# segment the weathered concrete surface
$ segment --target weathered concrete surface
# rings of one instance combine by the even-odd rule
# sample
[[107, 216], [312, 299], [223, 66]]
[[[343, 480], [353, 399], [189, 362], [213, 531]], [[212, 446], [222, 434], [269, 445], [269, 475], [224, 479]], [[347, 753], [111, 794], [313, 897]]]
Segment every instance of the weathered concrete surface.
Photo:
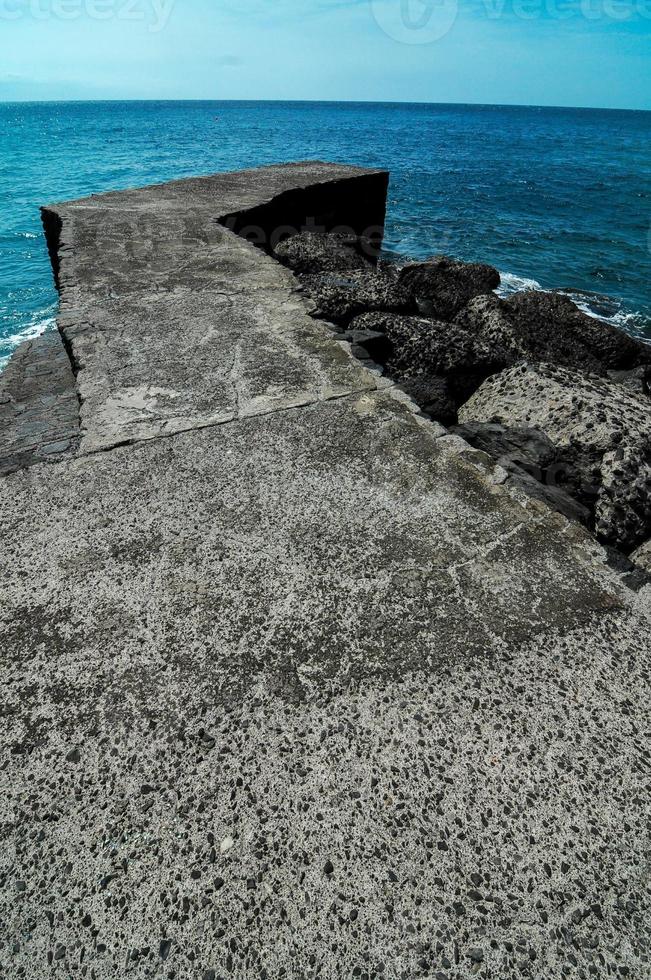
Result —
[[34, 463], [57, 459], [76, 450], [79, 440], [79, 406], [70, 362], [58, 333], [50, 332], [23, 343], [14, 354], [6, 369], [0, 375], [0, 476]]
[[[62, 291], [62, 316], [58, 324], [71, 350], [81, 399], [81, 449], [90, 452], [123, 442], [148, 438], [331, 397], [378, 384], [332, 343], [306, 314], [306, 302], [294, 294], [296, 284], [291, 274], [251, 244], [220, 225], [237, 207], [258, 217], [260, 235], [267, 232], [259, 207], [280, 195], [289, 211], [284, 222], [313, 220], [326, 226], [343, 221], [345, 204], [354, 193], [351, 222], [362, 230], [370, 220], [383, 221], [386, 174], [329, 165], [295, 165], [179, 182], [52, 207], [44, 211], [51, 238], [57, 236], [58, 276]], [[305, 183], [315, 185], [315, 200], [306, 197]]]
[[[229, 418], [206, 413], [200, 372], [191, 366], [190, 347], [202, 337], [198, 322], [178, 341], [186, 375], [183, 415], [166, 414], [157, 397], [152, 417], [119, 415], [106, 407], [112, 393], [149, 383], [147, 350], [158, 387], [184, 321], [182, 305], [158, 306], [160, 339], [136, 288], [120, 293], [143, 311], [120, 336], [106, 239], [101, 289], [86, 266], [83, 284], [66, 258], [61, 267], [63, 327], [77, 362], [85, 440], [77, 458], [21, 470], [0, 480], [2, 598], [0, 636], [5, 676], [2, 873], [0, 962], [7, 976], [170, 977], [529, 977], [649, 975], [648, 817], [648, 589], [632, 594], [606, 566], [603, 553], [582, 529], [500, 486], [506, 475], [459, 439], [418, 416], [410, 402], [343, 355], [329, 331], [300, 312], [291, 274], [223, 231], [225, 277], [218, 245], [198, 275], [207, 285], [184, 288], [193, 319], [203, 290], [215, 339], [201, 367], [217, 378], [216, 362], [239, 342], [265, 410], [245, 391]], [[103, 316], [103, 352], [69, 324], [72, 293], [80, 319]], [[250, 311], [263, 302], [270, 342]], [[213, 298], [223, 289], [234, 302], [223, 316]], [[162, 190], [159, 223], [173, 222]]]

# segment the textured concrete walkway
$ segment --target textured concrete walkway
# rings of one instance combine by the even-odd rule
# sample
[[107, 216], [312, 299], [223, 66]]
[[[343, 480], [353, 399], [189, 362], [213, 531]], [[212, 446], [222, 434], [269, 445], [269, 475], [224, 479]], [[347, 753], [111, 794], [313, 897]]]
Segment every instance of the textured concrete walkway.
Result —
[[[62, 369], [42, 373], [43, 346], [21, 351], [0, 380], [0, 641], [4, 679], [2, 792], [4, 800], [0, 962], [6, 976], [236, 978], [649, 976], [649, 589], [632, 593], [606, 565], [604, 553], [581, 528], [500, 486], [503, 475], [483, 456], [422, 417], [404, 396], [352, 358], [323, 323], [313, 320], [290, 272], [223, 225], [273, 227], [307, 220], [362, 228], [383, 223], [386, 174], [323, 164], [302, 164], [186, 181], [50, 207], [44, 218], [61, 293], [60, 332], [42, 341]], [[54, 441], [42, 399], [50, 389], [61, 408], [65, 438]], [[71, 393], [79, 398], [79, 419], [69, 417]]]

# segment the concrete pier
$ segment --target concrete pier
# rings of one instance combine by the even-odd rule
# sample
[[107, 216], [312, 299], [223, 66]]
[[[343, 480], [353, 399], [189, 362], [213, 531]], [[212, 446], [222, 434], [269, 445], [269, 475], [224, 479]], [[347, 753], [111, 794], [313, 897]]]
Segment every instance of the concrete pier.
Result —
[[631, 592], [586, 531], [502, 485], [505, 474], [483, 455], [422, 416], [401, 391], [351, 357], [325, 324], [313, 318], [292, 274], [241, 234], [257, 228], [261, 245], [282, 226], [309, 223], [378, 231], [384, 220], [387, 174], [338, 165], [307, 163], [187, 180], [47, 207], [43, 216], [61, 299], [58, 330], [19, 352], [0, 379], [0, 644], [4, 677], [0, 961], [7, 977], [334, 978], [650, 976], [648, 862], [649, 588]]

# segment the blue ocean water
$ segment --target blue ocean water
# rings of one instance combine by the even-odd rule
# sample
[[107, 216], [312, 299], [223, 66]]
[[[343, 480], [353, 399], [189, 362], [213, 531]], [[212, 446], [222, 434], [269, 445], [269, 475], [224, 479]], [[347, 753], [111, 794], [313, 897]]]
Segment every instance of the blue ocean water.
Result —
[[584, 308], [637, 334], [651, 338], [651, 112], [514, 107], [406, 104], [230, 102], [108, 102], [100, 103], [0, 103], [0, 367], [17, 343], [52, 323], [57, 300], [40, 224], [39, 205], [110, 189], [120, 189], [179, 177], [298, 159], [316, 158], [389, 168], [392, 174], [386, 240], [388, 250], [417, 258], [440, 251], [468, 260], [486, 260], [502, 270], [505, 290], [536, 286], [567, 290]]

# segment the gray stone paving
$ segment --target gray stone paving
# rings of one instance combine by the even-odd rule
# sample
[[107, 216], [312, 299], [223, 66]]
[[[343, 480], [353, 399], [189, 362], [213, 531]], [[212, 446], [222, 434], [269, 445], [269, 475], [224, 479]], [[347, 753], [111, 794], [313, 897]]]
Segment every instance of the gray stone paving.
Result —
[[50, 331], [35, 339], [24, 342], [17, 350], [0, 377], [0, 476], [34, 463], [58, 459], [75, 451], [79, 441], [79, 407], [72, 370], [60, 336], [57, 331]]
[[[363, 189], [360, 171], [305, 165], [178, 183], [63, 206], [60, 328], [72, 353], [81, 403], [81, 442], [75, 457], [24, 467], [0, 480], [2, 602], [0, 624], [5, 690], [0, 917], [0, 964], [8, 977], [333, 978], [649, 976], [649, 588], [629, 591], [586, 531], [503, 485], [507, 474], [464, 442], [420, 416], [409, 399], [349, 357], [324, 324], [314, 320], [290, 273], [216, 222], [216, 216], [277, 205], [297, 181], [301, 206], [310, 214], [309, 184], [330, 182], [331, 215], [349, 176]], [[196, 248], [174, 239], [179, 222], [192, 224]], [[367, 194], [366, 213], [383, 213], [384, 197]], [[134, 209], [148, 218], [131, 224]]]

